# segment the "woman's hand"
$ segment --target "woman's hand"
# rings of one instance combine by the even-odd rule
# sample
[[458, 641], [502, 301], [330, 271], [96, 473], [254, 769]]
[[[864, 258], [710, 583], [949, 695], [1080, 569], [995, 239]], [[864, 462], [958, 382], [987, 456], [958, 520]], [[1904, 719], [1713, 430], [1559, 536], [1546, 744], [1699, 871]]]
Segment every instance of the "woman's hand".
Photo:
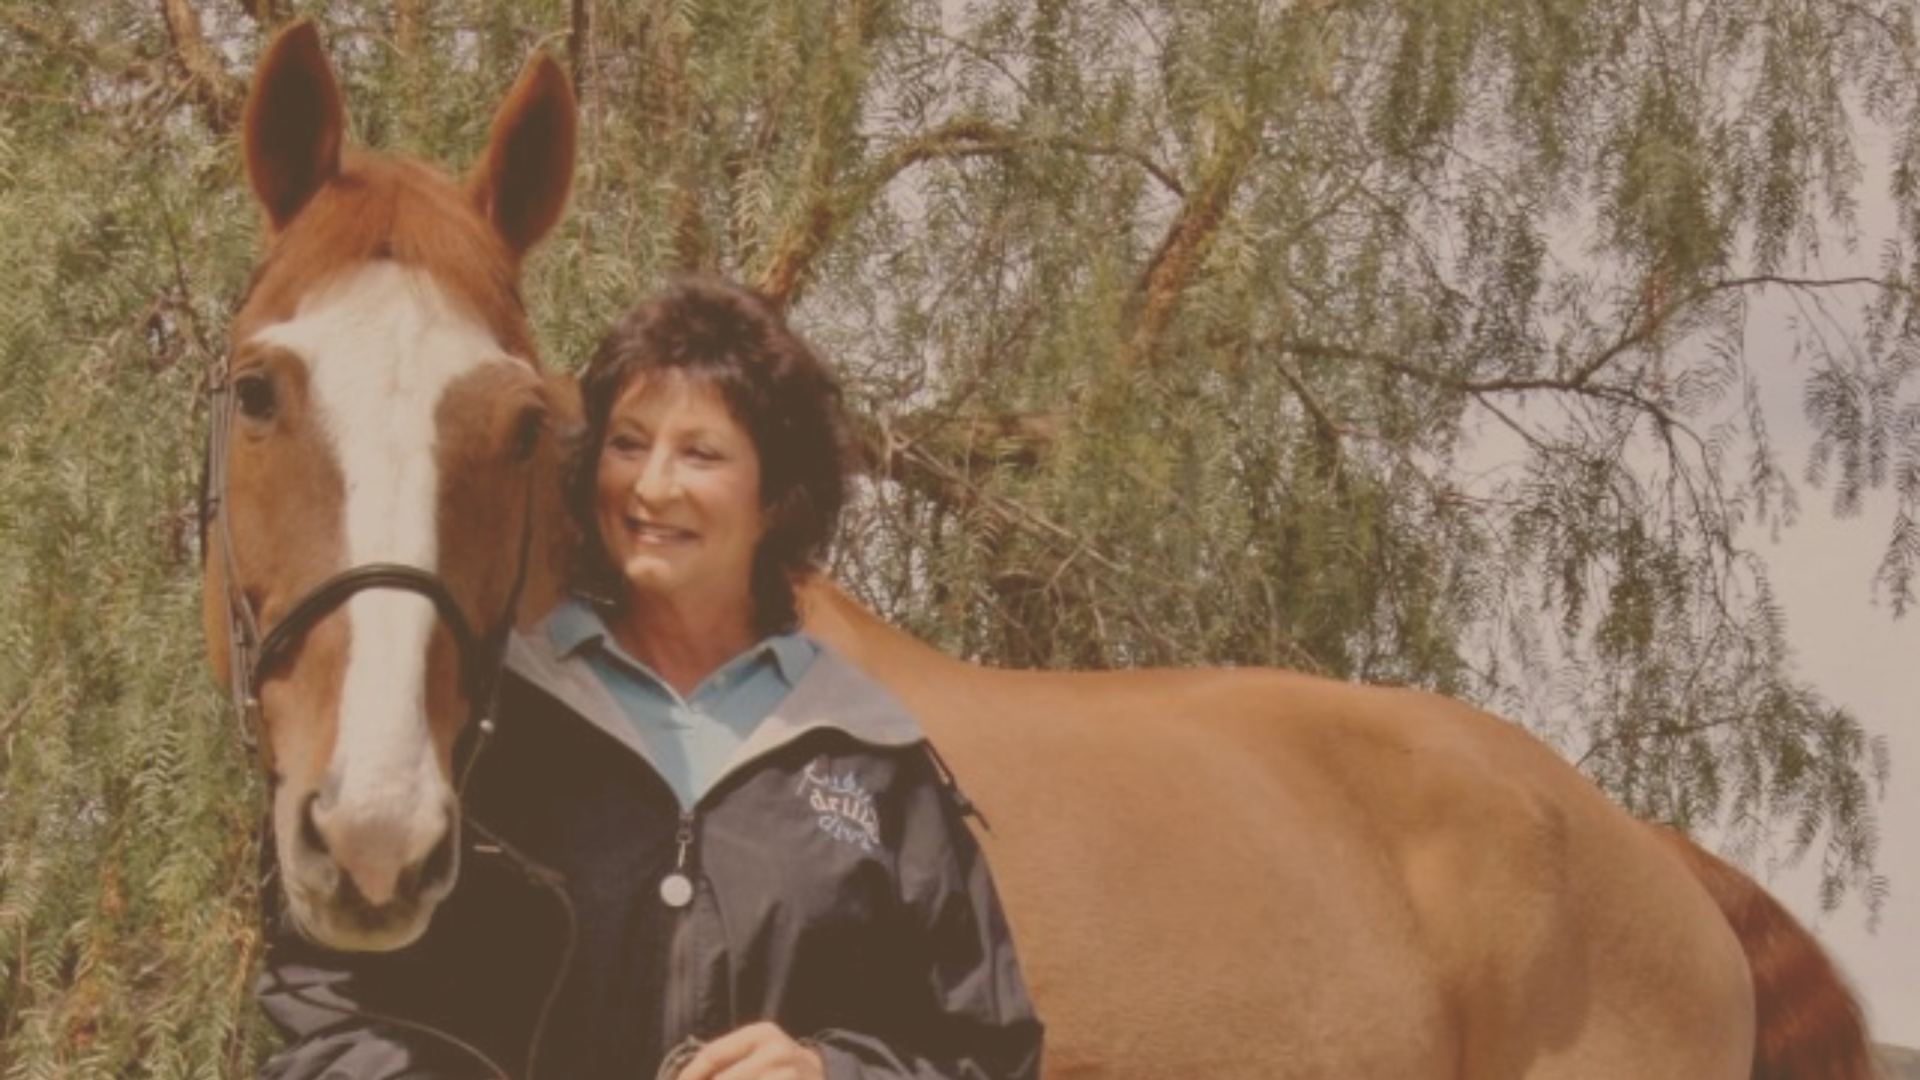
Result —
[[825, 1080], [824, 1062], [817, 1051], [796, 1041], [777, 1025], [770, 1022], [760, 1022], [745, 1026], [705, 1044], [678, 1075], [677, 1080]]

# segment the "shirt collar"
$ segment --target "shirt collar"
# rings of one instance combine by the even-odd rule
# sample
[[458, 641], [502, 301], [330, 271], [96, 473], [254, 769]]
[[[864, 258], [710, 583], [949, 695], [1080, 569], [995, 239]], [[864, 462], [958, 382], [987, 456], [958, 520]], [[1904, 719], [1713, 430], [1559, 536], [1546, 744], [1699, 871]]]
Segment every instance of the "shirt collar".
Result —
[[546, 635], [556, 654], [563, 657], [574, 655], [590, 644], [600, 642], [610, 636], [600, 615], [589, 602], [577, 597], [570, 597], [557, 607], [547, 619]]
[[[613, 639], [598, 610], [589, 601], [573, 596], [557, 607], [547, 621], [546, 636], [556, 654], [562, 657], [574, 656], [592, 648], [607, 648]], [[757, 656], [770, 652], [783, 681], [792, 688], [805, 673], [818, 648], [803, 632], [791, 631], [768, 637], [748, 648], [741, 656]], [[739, 657], [719, 669], [724, 670], [736, 667]]]
[[784, 681], [791, 687], [797, 684], [808, 668], [817, 652], [816, 645], [804, 634], [797, 630], [772, 636], [756, 647], [765, 649], [771, 653]]

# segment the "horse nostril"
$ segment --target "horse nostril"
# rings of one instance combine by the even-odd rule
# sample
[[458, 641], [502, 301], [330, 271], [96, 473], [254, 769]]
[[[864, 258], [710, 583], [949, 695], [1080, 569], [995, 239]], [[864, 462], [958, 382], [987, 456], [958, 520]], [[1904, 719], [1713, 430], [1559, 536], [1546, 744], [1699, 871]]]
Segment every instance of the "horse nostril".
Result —
[[299, 838], [302, 843], [309, 851], [321, 855], [330, 855], [329, 846], [317, 822], [318, 795], [309, 795], [304, 804], [300, 816]]
[[432, 888], [450, 879], [455, 869], [458, 843], [457, 830], [449, 828], [421, 864], [419, 881], [424, 888]]
[[457, 871], [458, 849], [458, 827], [447, 828], [422, 859], [402, 871], [398, 883], [397, 895], [412, 901], [418, 901], [450, 885]]

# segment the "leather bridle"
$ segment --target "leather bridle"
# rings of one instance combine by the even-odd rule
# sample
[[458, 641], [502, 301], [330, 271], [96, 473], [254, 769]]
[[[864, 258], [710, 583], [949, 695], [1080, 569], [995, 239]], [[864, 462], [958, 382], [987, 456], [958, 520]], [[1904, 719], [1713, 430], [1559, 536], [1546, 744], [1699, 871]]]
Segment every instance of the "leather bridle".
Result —
[[529, 464], [525, 508], [514, 577], [502, 619], [480, 639], [442, 577], [416, 566], [386, 562], [366, 563], [338, 572], [307, 591], [280, 620], [262, 634], [258, 617], [239, 582], [228, 518], [226, 462], [235, 396], [224, 362], [212, 377], [207, 452], [202, 474], [200, 529], [202, 559], [210, 558], [209, 533], [216, 528], [225, 596], [229, 690], [242, 740], [250, 754], [257, 754], [263, 725], [259, 688], [276, 667], [297, 652], [299, 640], [313, 625], [358, 592], [373, 589], [408, 591], [428, 599], [456, 642], [471, 720], [479, 733], [473, 753], [491, 731], [505, 664], [507, 639], [514, 625], [528, 570], [533, 526], [534, 471]]

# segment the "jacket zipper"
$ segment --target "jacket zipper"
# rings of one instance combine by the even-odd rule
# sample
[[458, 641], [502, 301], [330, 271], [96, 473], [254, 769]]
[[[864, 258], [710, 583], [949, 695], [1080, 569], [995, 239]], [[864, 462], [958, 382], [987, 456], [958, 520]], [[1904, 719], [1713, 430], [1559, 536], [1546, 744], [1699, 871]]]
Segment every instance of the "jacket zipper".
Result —
[[[691, 938], [698, 893], [694, 875], [689, 868], [689, 853], [692, 845], [695, 820], [693, 810], [682, 810], [675, 829], [677, 849], [675, 867], [662, 882], [662, 900], [675, 910], [675, 922], [669, 945], [668, 976], [670, 980], [667, 996], [673, 1007], [667, 1023], [668, 1042], [662, 1049], [668, 1051], [695, 1034], [693, 1030], [697, 997], [690, 968]], [[684, 903], [674, 904], [667, 897], [667, 883], [677, 876], [691, 888]]]

